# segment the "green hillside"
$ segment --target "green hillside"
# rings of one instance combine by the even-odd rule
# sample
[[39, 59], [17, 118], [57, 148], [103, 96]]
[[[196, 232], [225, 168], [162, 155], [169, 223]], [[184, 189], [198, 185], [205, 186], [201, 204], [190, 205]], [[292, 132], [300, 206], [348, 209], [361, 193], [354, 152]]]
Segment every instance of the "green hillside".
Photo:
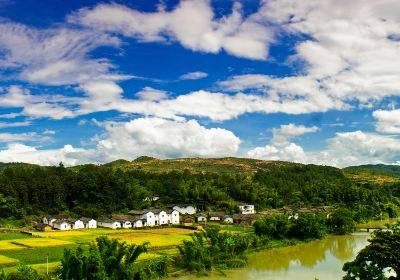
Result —
[[203, 173], [207, 172], [212, 173], [253, 173], [260, 170], [265, 170], [270, 168], [288, 166], [295, 166], [300, 164], [278, 161], [269, 161], [245, 158], [225, 157], [227, 158], [189, 158], [167, 159], [158, 159], [150, 157], [140, 157], [135, 160], [130, 162], [125, 160], [117, 160], [104, 165], [116, 169], [118, 168], [126, 171], [129, 170], [141, 170], [151, 172], [157, 172], [182, 171], [186, 170], [192, 173]]
[[400, 183], [400, 166], [395, 165], [391, 165], [377, 164], [375, 165], [370, 164], [366, 165], [354, 166], [348, 167], [343, 169], [343, 173], [355, 183], [365, 185], [365, 184], [386, 185], [391, 185]]
[[375, 165], [371, 164], [367, 164], [369, 165], [352, 166], [345, 169], [365, 169], [379, 171], [389, 174], [395, 175], [400, 177], [400, 166], [398, 165], [393, 165], [377, 164]]

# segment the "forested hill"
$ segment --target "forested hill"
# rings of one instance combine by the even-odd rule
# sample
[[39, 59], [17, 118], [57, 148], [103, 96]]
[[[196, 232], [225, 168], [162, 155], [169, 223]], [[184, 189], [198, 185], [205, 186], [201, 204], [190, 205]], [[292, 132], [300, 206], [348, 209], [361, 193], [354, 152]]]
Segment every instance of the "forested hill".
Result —
[[398, 176], [400, 177], [400, 166], [398, 165], [394, 165], [376, 164], [377, 165], [370, 164], [366, 164], [368, 165], [352, 166], [345, 169], [365, 169], [379, 171], [386, 173], [387, 173]]
[[[63, 166], [45, 167], [21, 164], [10, 164], [0, 169], [0, 217], [23, 217], [28, 214], [39, 215], [45, 213], [69, 212], [73, 214], [96, 217], [117, 212], [126, 212], [131, 209], [139, 209], [151, 207], [164, 207], [171, 204], [193, 204], [204, 210], [225, 210], [232, 213], [238, 210], [237, 205], [243, 202], [255, 205], [258, 210], [285, 207], [309, 207], [327, 205], [347, 206], [355, 212], [356, 219], [369, 218], [381, 215], [392, 215], [400, 203], [395, 186], [389, 190], [369, 183], [368, 187], [356, 183], [341, 170], [334, 167], [237, 158], [205, 159], [176, 159], [162, 160], [146, 157], [141, 157], [133, 161], [118, 160], [104, 165], [90, 164], [67, 168]], [[152, 204], [145, 198], [159, 196], [160, 200]]]
[[206, 172], [217, 173], [237, 173], [248, 172], [253, 173], [260, 170], [281, 166], [298, 165], [298, 164], [280, 161], [270, 161], [246, 158], [237, 158], [233, 157], [219, 158], [195, 158], [159, 159], [145, 156], [141, 156], [133, 161], [117, 160], [104, 165], [116, 169], [116, 168], [124, 170], [142, 170], [152, 172], [158, 172], [181, 171], [186, 170], [192, 173], [202, 173]]

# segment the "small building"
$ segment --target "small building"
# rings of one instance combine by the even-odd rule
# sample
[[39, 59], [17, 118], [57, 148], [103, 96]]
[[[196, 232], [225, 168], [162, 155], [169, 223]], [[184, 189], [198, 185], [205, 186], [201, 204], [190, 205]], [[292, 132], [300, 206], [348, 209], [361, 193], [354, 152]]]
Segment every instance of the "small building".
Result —
[[234, 222], [233, 217], [227, 215], [223, 217], [223, 222], [225, 223], [229, 223], [230, 224]]
[[201, 213], [197, 215], [196, 218], [197, 223], [203, 223], [207, 222], [207, 218], [206, 214]]
[[88, 229], [92, 229], [97, 228], [97, 221], [93, 219], [89, 218], [81, 217], [80, 219], [83, 223], [84, 224], [84, 228]]
[[184, 215], [180, 215], [179, 218], [180, 223], [185, 224], [183, 225], [188, 225], [196, 223], [195, 222], [195, 217], [192, 215], [186, 214], [182, 214]]
[[65, 219], [69, 222], [70, 226], [70, 229], [84, 229], [85, 227], [83, 221], [79, 220], [81, 219], [67, 218], [69, 219]]
[[57, 220], [61, 220], [70, 218], [70, 216], [65, 214], [58, 214], [56, 215], [48, 215], [44, 216], [42, 220], [44, 224], [47, 224], [53, 227], [53, 222]]
[[[145, 209], [143, 210], [132, 210], [128, 212], [129, 214], [135, 218], [142, 219], [144, 222], [144, 226], [148, 226], [151, 227], [156, 225], [156, 216], [151, 210]], [[157, 222], [158, 224], [158, 220], [157, 218]]]
[[173, 224], [179, 224], [180, 222], [180, 212], [178, 210], [172, 209], [174, 210], [167, 210], [166, 212], [168, 216], [168, 223]]
[[102, 219], [98, 221], [98, 226], [101, 227], [114, 229], [121, 228], [121, 224], [120, 221], [113, 219]]
[[155, 225], [164, 225], [169, 223], [168, 220], [168, 216], [166, 212], [164, 210], [160, 209], [153, 209], [152, 212], [154, 213], [155, 221]]
[[208, 213], [208, 217], [209, 221], [218, 221], [218, 222], [222, 220], [226, 215], [226, 212], [221, 212], [221, 211], [219, 212], [210, 212]]
[[54, 221], [53, 220], [52, 226], [54, 229], [63, 230], [69, 230], [71, 229], [71, 225], [69, 221], [66, 219], [58, 219]]
[[35, 229], [39, 231], [47, 232], [52, 230], [51, 226], [47, 224], [43, 223], [38, 223], [35, 225]]
[[195, 206], [189, 205], [176, 205], [172, 207], [173, 209], [178, 211], [179, 213], [183, 215], [184, 214], [194, 215], [197, 211], [197, 208]]
[[251, 214], [255, 214], [255, 210], [254, 205], [248, 205], [243, 204], [239, 205], [239, 208], [242, 214], [244, 215]]
[[143, 227], [143, 223], [144, 224], [142, 220], [137, 218], [133, 218], [132, 221], [132, 227], [136, 228], [140, 228]]

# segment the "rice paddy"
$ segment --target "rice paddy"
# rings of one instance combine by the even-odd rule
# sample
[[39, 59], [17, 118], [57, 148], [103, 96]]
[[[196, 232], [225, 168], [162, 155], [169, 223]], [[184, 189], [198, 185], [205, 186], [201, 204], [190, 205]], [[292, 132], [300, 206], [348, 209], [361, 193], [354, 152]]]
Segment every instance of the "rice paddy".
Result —
[[0, 256], [0, 267], [9, 266], [13, 266], [18, 264], [19, 262], [19, 260], [11, 258], [1, 255]]
[[66, 231], [34, 232], [44, 237], [42, 238], [16, 233], [0, 233], [0, 254], [4, 259], [4, 264], [0, 261], [0, 266], [6, 268], [6, 272], [13, 271], [19, 263], [30, 265], [42, 272], [46, 272], [46, 261], [48, 257], [50, 271], [54, 271], [58, 266], [66, 248], [76, 249], [79, 246], [86, 246], [100, 236], [105, 236], [122, 240], [130, 244], [141, 244], [145, 242], [150, 242], [149, 248], [149, 252], [140, 256], [139, 260], [145, 260], [165, 255], [174, 255], [178, 253], [177, 246], [183, 243], [181, 241], [190, 239], [190, 235], [194, 230], [178, 228], [163, 228], [136, 230], [130, 229], [120, 229], [116, 230], [99, 228], [100, 229], [91, 229]]

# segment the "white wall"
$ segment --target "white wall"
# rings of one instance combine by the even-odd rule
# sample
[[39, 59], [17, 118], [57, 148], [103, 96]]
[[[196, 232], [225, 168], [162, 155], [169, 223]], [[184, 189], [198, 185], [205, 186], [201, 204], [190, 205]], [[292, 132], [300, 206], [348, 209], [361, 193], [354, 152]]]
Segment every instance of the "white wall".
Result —
[[171, 216], [171, 223], [174, 224], [179, 224], [180, 222], [179, 212], [177, 210], [173, 210], [175, 211], [172, 211]]
[[93, 219], [89, 220], [87, 224], [86, 223], [86, 228], [97, 228], [97, 221]]
[[159, 211], [158, 218], [158, 224], [161, 225], [168, 224], [168, 216], [166, 212], [165, 211], [161, 211], [160, 213]]
[[70, 229], [70, 224], [66, 222], [63, 222], [59, 223], [53, 223], [53, 227], [56, 229], [63, 230], [70, 230], [71, 228]]

